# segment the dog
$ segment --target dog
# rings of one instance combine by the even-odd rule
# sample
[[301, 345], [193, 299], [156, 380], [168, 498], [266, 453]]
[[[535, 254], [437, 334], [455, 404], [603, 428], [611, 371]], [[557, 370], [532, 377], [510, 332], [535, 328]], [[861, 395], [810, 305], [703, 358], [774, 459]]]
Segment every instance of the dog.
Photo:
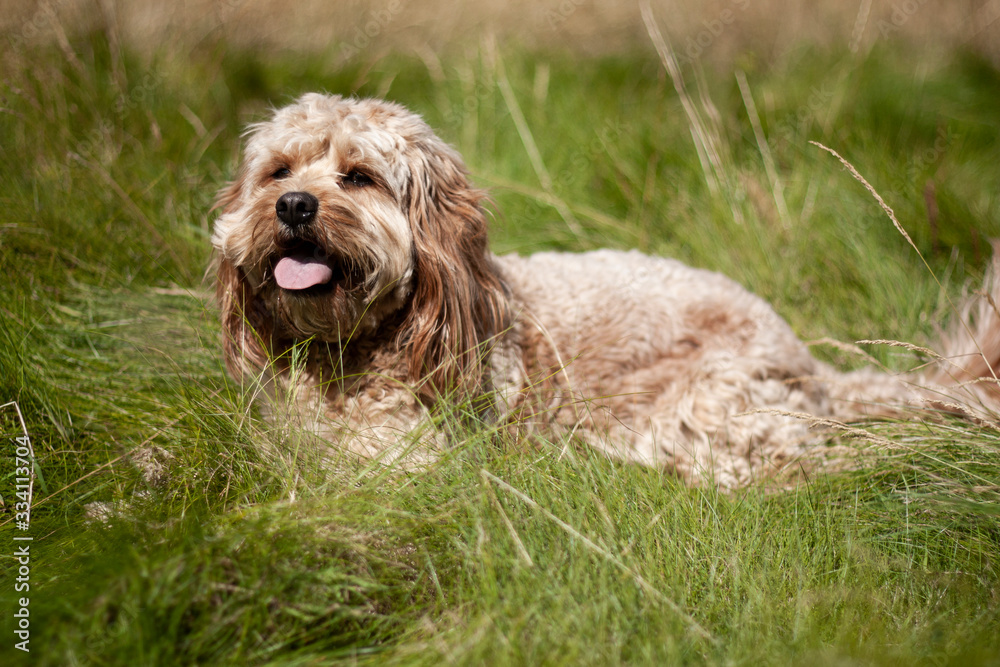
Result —
[[[814, 359], [789, 326], [768, 304], [725, 276], [668, 259], [621, 251], [494, 256], [488, 249], [484, 192], [473, 187], [461, 157], [418, 116], [392, 102], [309, 93], [248, 129], [244, 154], [235, 179], [219, 193], [213, 235], [215, 279], [228, 371], [265, 387], [271, 419], [294, 418], [332, 446], [365, 457], [423, 465], [449, 445], [448, 414], [513, 432], [518, 439], [575, 438], [614, 457], [672, 470], [689, 482], [735, 487], [818, 454], [824, 439], [814, 426], [904, 413], [908, 407], [932, 406], [988, 416], [998, 397], [994, 374], [1000, 360], [1000, 320], [993, 305], [1000, 300], [996, 259], [986, 282], [991, 298], [964, 305], [959, 324], [941, 340], [942, 359], [924, 372], [894, 376], [871, 368], [842, 373]], [[280, 417], [280, 405], [291, 405], [291, 416]]]

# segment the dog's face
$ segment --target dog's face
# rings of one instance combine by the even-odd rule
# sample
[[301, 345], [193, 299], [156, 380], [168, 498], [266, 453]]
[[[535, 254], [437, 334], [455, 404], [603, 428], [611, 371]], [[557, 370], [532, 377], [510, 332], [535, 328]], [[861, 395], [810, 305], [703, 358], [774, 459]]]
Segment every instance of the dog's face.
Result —
[[226, 356], [231, 368], [244, 368], [236, 357], [248, 358], [259, 367], [280, 343], [311, 338], [342, 346], [349, 339], [389, 335], [380, 329], [389, 321], [397, 323], [396, 344], [413, 349], [412, 366], [428, 371], [468, 354], [487, 332], [495, 332], [502, 289], [487, 257], [485, 220], [479, 205], [482, 194], [470, 187], [461, 158], [416, 115], [393, 103], [307, 94], [266, 121], [250, 127], [243, 160], [236, 179], [220, 193], [218, 204], [222, 211], [211, 238], [217, 253], [217, 290], [229, 339]]
[[420, 119], [398, 107], [381, 102], [352, 101], [312, 94], [276, 112], [272, 120], [252, 126], [239, 176], [224, 196], [224, 210], [216, 224], [212, 242], [224, 258], [240, 270], [274, 318], [280, 333], [299, 339], [313, 336], [330, 342], [345, 338], [353, 331], [375, 328], [383, 317], [401, 306], [412, 289], [414, 242], [408, 216], [411, 176], [408, 158], [432, 134]]

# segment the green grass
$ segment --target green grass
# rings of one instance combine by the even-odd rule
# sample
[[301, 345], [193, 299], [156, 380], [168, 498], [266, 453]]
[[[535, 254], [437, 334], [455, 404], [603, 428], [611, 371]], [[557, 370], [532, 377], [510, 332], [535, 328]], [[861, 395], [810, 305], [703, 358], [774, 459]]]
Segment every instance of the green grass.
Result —
[[[928, 61], [916, 53], [877, 49], [867, 58], [804, 49], [769, 67], [747, 63], [747, 75], [783, 187], [790, 219], [781, 220], [735, 77], [729, 71], [707, 71], [707, 90], [717, 108], [728, 197], [710, 192], [677, 96], [650, 48], [594, 61], [501, 46], [499, 63], [484, 52], [444, 57], [442, 80], [416, 58], [393, 56], [335, 67], [333, 58], [235, 52], [218, 43], [145, 60], [94, 35], [73, 40], [76, 64], [55, 47], [34, 45], [8, 57], [0, 121], [0, 399], [19, 401], [38, 455], [31, 551], [31, 664], [525, 664], [995, 664], [1000, 662], [1000, 435], [994, 427], [952, 420], [871, 426], [896, 447], [874, 451], [853, 471], [816, 476], [791, 491], [758, 486], [730, 494], [686, 487], [665, 472], [617, 464], [558, 441], [530, 449], [489, 432], [472, 432], [432, 470], [411, 476], [351, 463], [320, 471], [305, 437], [258, 420], [245, 389], [225, 376], [206, 282], [213, 194], [233, 171], [241, 126], [306, 90], [390, 97], [415, 109], [464, 153], [477, 182], [491, 187], [496, 208], [492, 243], [497, 252], [632, 246], [725, 272], [774, 303], [803, 338], [893, 338], [926, 345], [948, 313], [947, 299], [980, 279], [1000, 223], [999, 73], [962, 52]], [[942, 282], [938, 284], [864, 189], [810, 140], [821, 141], [849, 159], [886, 198]], [[498, 82], [509, 81], [552, 183], [535, 173]], [[13, 561], [6, 559], [0, 655], [26, 658], [12, 649]], [[13, 545], [13, 470], [4, 459], [0, 540]], [[129, 455], [156, 445], [167, 474], [147, 481]], [[115, 502], [122, 509], [105, 524], [86, 520], [86, 504]], [[872, 354], [897, 369], [918, 363], [885, 348]], [[815, 353], [843, 365], [858, 361], [820, 346]], [[924, 197], [930, 181], [939, 213], [931, 220]], [[0, 414], [6, 434], [14, 429], [10, 411]]]

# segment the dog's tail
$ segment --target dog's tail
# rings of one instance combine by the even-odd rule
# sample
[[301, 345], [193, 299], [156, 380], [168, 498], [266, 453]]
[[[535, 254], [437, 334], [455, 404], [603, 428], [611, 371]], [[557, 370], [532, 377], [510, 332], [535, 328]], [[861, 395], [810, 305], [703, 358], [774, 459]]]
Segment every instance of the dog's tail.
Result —
[[936, 349], [942, 355], [933, 372], [927, 374], [930, 384], [939, 386], [943, 394], [939, 407], [956, 409], [974, 416], [992, 415], [993, 420], [1000, 416], [1000, 316], [1000, 241], [994, 239], [992, 262], [986, 273], [981, 290], [967, 297], [959, 304], [957, 317], [942, 335]]
[[933, 357], [933, 362], [922, 370], [896, 375], [869, 368], [825, 377], [830, 390], [833, 416], [847, 420], [869, 417], [903, 417], [915, 408], [932, 409], [990, 421], [1000, 421], [1000, 304], [1000, 241], [993, 241], [993, 258], [984, 278], [982, 288], [964, 297], [956, 308], [956, 315], [930, 350], [923, 351]]

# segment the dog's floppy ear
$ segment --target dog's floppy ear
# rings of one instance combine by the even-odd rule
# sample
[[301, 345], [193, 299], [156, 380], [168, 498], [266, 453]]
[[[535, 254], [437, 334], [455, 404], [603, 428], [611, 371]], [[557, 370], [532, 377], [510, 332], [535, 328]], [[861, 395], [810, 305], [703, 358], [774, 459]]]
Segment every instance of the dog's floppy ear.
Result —
[[[226, 367], [233, 376], [237, 378], [256, 373], [268, 364], [268, 354], [263, 342], [270, 339], [271, 331], [261, 302], [255, 295], [243, 272], [218, 251], [209, 271], [215, 275], [215, 297], [220, 310], [223, 333], [223, 350]], [[218, 192], [212, 211], [220, 210], [224, 214], [232, 210], [241, 193], [245, 176], [242, 172]]]
[[270, 339], [271, 332], [260, 301], [254, 294], [242, 271], [222, 256], [215, 260], [216, 299], [220, 309], [223, 334], [223, 352], [227, 369], [236, 378], [254, 374], [268, 365], [268, 354], [263, 342]]
[[420, 388], [423, 395], [443, 394], [457, 389], [461, 396], [477, 390], [482, 376], [484, 356], [509, 323], [506, 288], [487, 250], [487, 225], [481, 202], [485, 193], [470, 187], [463, 162], [456, 152], [434, 136], [416, 144], [410, 160], [409, 218], [415, 246], [415, 276], [411, 307], [402, 330], [402, 342], [407, 353], [412, 381], [428, 379]]

